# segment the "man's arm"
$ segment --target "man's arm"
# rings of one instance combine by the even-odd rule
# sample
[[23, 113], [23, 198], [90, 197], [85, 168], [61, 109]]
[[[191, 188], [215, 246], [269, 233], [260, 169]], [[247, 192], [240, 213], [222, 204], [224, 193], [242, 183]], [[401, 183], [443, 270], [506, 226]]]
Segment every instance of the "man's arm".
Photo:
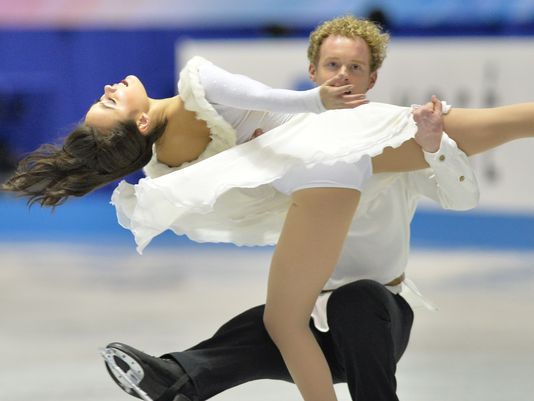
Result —
[[440, 146], [438, 151], [434, 153], [425, 152], [425, 159], [431, 167], [425, 170], [410, 173], [410, 182], [416, 188], [417, 192], [434, 200], [440, 204], [444, 209], [461, 210], [466, 210], [474, 208], [478, 204], [480, 194], [477, 180], [470, 162], [464, 152], [459, 149], [454, 141], [444, 133], [442, 137]]
[[410, 173], [410, 182], [415, 188], [417, 192], [436, 201], [445, 209], [462, 210], [470, 209], [476, 206], [479, 200], [479, 192], [478, 183], [472, 167], [466, 155], [447, 134], [443, 132], [442, 113], [442, 104], [434, 95], [431, 103], [414, 110], [414, 119], [419, 127], [415, 139], [423, 150], [425, 159], [429, 165], [429, 169]]

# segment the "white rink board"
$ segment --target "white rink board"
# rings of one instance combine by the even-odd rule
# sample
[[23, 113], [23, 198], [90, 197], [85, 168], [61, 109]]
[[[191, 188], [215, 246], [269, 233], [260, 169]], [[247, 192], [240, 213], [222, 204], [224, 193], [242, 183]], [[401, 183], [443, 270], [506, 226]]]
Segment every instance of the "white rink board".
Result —
[[[507, 39], [497, 38], [433, 39], [398, 39], [392, 41], [386, 61], [380, 72], [377, 84], [369, 94], [370, 100], [403, 105], [425, 102], [433, 93], [457, 107], [488, 107], [510, 103], [532, 101], [534, 97], [534, 82], [531, 75], [534, 64], [534, 39], [525, 38]], [[201, 55], [229, 71], [248, 75], [274, 87], [301, 89], [310, 84], [307, 78], [306, 39], [261, 40], [188, 40], [178, 42], [176, 48], [177, 72], [189, 58], [195, 55]], [[534, 182], [530, 177], [530, 168], [534, 151], [534, 140], [522, 140], [473, 158], [481, 188], [481, 200], [480, 209], [504, 213], [534, 213]]]

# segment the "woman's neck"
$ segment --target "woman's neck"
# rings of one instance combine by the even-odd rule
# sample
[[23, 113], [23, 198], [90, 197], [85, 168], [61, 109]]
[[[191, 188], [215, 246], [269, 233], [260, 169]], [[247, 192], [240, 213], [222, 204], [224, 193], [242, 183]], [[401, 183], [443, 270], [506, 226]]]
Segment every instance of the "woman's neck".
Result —
[[183, 102], [179, 95], [171, 98], [156, 100], [151, 104], [152, 117], [158, 122], [167, 121], [166, 129], [161, 137], [156, 143], [156, 148], [159, 161], [172, 167], [176, 167], [186, 162], [192, 161], [198, 158], [206, 148], [210, 141], [210, 132], [205, 121], [197, 119], [196, 113], [186, 110]]

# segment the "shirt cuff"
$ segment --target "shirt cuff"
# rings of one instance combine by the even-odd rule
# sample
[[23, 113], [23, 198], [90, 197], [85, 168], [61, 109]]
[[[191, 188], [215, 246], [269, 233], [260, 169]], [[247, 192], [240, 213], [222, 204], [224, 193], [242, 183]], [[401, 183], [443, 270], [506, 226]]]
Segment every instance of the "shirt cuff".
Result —
[[445, 132], [443, 132], [439, 149], [437, 152], [433, 153], [423, 151], [425, 159], [432, 169], [434, 173], [441, 177], [440, 182], [451, 178], [457, 182], [464, 183], [472, 174], [472, 169], [466, 155], [458, 147], [455, 141], [448, 136]]
[[423, 150], [425, 160], [432, 166], [437, 163], [447, 161], [448, 157], [454, 155], [458, 150], [456, 142], [449, 137], [444, 131], [442, 135], [439, 149], [435, 152], [428, 152]]

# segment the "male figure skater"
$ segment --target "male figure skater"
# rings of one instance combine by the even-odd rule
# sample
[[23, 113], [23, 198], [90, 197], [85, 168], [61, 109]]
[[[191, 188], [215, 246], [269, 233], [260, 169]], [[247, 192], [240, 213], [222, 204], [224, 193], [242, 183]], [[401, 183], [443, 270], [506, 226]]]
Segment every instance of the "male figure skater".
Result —
[[[310, 326], [327, 359], [335, 383], [347, 382], [353, 401], [398, 401], [396, 394], [396, 366], [407, 346], [413, 321], [413, 310], [404, 297], [410, 290], [405, 274], [409, 251], [410, 225], [419, 199], [424, 196], [431, 198], [447, 209], [464, 210], [474, 207], [478, 201], [478, 186], [467, 157], [444, 132], [441, 119], [442, 105], [435, 97], [431, 102], [415, 110], [414, 116], [419, 128], [416, 140], [423, 150], [430, 168], [415, 172], [374, 175], [361, 194], [361, 199], [336, 268], [318, 300], [310, 321]], [[227, 322], [212, 337], [185, 351], [169, 353], [159, 358], [153, 357], [122, 343], [111, 343], [104, 352], [108, 370], [115, 381], [128, 393], [146, 400], [169, 401], [190, 401], [205, 400], [225, 390], [248, 381], [260, 379], [291, 380], [280, 354], [263, 326], [263, 304], [246, 311]], [[324, 22], [311, 34], [308, 53], [310, 78], [318, 85], [337, 75], [340, 80], [333, 85], [353, 84], [353, 93], [365, 93], [373, 87], [377, 79], [377, 72], [384, 58], [388, 37], [373, 23], [351, 17], [343, 17]], [[382, 281], [369, 280], [370, 272], [375, 276], [379, 270]]]

